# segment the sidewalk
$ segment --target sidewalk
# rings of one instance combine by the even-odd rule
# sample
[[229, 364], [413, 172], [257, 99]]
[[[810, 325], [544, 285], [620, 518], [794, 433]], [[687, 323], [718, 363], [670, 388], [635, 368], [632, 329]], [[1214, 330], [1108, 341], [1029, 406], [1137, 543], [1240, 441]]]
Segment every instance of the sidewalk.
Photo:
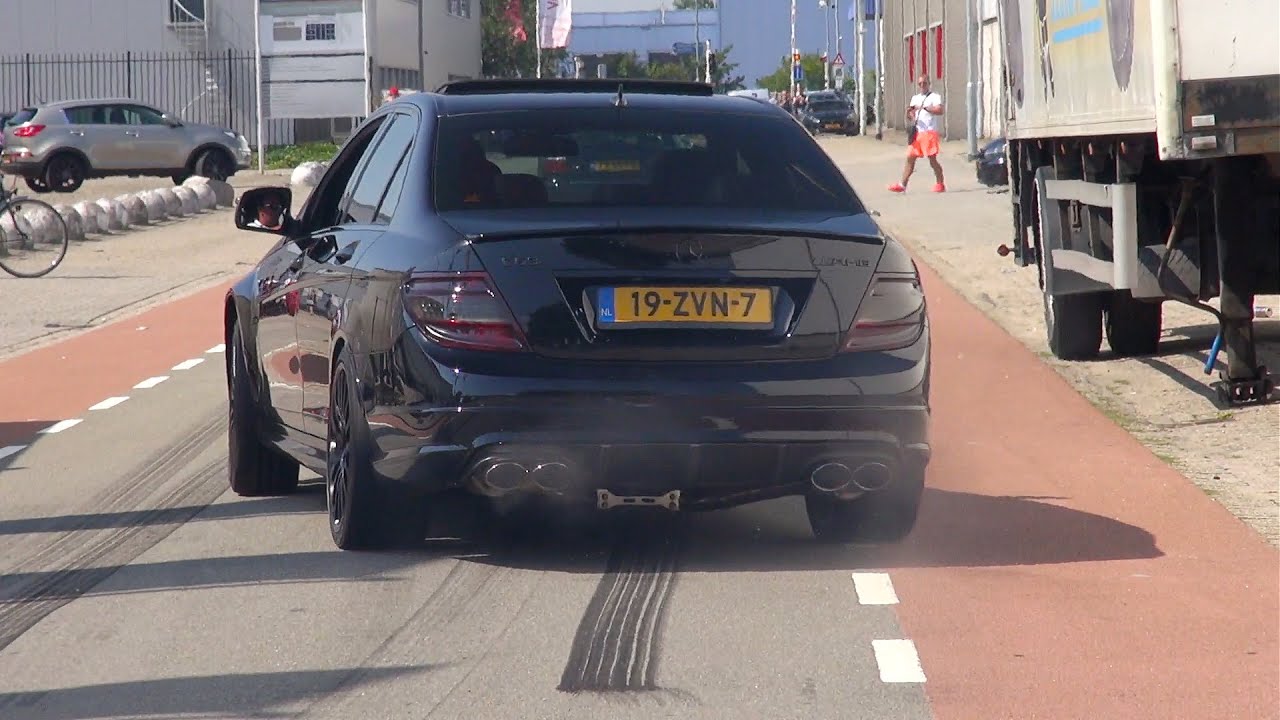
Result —
[[[867, 137], [819, 139], [869, 208], [881, 212], [880, 223], [971, 302], [1029, 348], [1160, 457], [1174, 466], [1273, 544], [1280, 545], [1280, 496], [1275, 478], [1280, 477], [1280, 430], [1275, 405], [1229, 409], [1218, 406], [1208, 378], [1201, 370], [1216, 328], [1208, 315], [1176, 303], [1166, 303], [1161, 355], [1141, 358], [1112, 358], [1106, 347], [1099, 361], [1068, 363], [1055, 360], [1048, 351], [1043, 324], [1043, 307], [1035, 268], [1018, 268], [1011, 259], [998, 257], [996, 247], [1012, 240], [1011, 213], [1007, 188], [987, 188], [976, 181], [973, 163], [965, 159], [967, 142], [943, 142], [941, 156], [948, 192], [932, 194], [933, 177], [928, 163], [918, 163], [907, 194], [889, 193], [888, 184], [899, 179], [906, 150], [905, 136], [897, 132], [880, 141]], [[1257, 321], [1261, 363], [1280, 371], [1280, 323], [1273, 320]], [[1280, 296], [1260, 296], [1256, 304], [1280, 307]]]

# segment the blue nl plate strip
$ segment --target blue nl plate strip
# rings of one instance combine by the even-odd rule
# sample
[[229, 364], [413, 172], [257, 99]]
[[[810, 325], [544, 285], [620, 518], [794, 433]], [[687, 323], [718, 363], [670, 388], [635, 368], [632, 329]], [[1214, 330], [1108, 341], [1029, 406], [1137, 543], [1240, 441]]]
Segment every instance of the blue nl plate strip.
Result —
[[616, 322], [615, 303], [615, 296], [613, 288], [598, 288], [596, 301], [597, 307], [598, 321], [608, 323]]

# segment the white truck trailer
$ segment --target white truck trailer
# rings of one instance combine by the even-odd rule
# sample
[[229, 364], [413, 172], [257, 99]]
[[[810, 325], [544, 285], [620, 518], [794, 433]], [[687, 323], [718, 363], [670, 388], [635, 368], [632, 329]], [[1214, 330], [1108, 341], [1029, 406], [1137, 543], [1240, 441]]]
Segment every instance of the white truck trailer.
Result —
[[[1162, 303], [1171, 300], [1193, 305], [1216, 316], [1220, 329], [1206, 374], [1223, 346], [1228, 359], [1215, 388], [1228, 405], [1272, 400], [1276, 385], [1257, 360], [1253, 329], [1253, 296], [1280, 290], [1280, 0], [999, 0], [1010, 113], [1006, 147], [1013, 215], [1013, 241], [997, 251], [1039, 271], [1048, 344], [1059, 359], [1089, 359], [1099, 354], [1104, 333], [1114, 354], [1125, 356], [1155, 353], [1161, 333]], [[1220, 297], [1218, 310], [1205, 302]]]

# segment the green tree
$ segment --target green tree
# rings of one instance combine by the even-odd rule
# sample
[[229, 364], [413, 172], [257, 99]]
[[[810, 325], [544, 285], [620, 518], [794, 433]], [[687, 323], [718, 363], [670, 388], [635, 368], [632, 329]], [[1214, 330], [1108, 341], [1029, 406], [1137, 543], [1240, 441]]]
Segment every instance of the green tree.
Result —
[[[804, 73], [804, 79], [801, 83], [801, 87], [807, 91], [821, 90], [824, 85], [824, 69], [820, 54], [801, 54], [801, 62]], [[756, 79], [759, 87], [775, 92], [789, 91], [791, 87], [791, 62], [789, 57], [785, 56], [780, 59], [779, 68], [769, 75]], [[846, 90], [850, 89], [847, 83]]]
[[673, 6], [673, 10], [713, 9], [716, 7], [715, 0], [674, 0]]
[[[507, 17], [508, 0], [485, 0], [481, 3], [482, 15], [482, 76], [495, 78], [534, 77], [536, 73], [536, 48], [535, 3], [530, 0], [521, 3], [526, 40], [520, 41], [513, 36], [511, 23]], [[557, 75], [559, 66], [568, 53], [565, 49], [543, 49], [542, 54], [542, 65], [544, 77]]]
[[[700, 54], [692, 56], [683, 56], [674, 62], [651, 63], [647, 67], [648, 77], [653, 79], [693, 81], [701, 77], [706, 59]], [[727, 60], [734, 46], [730, 46], [713, 52], [711, 83], [716, 93], [724, 93], [745, 88], [744, 76], [735, 73], [738, 65]]]

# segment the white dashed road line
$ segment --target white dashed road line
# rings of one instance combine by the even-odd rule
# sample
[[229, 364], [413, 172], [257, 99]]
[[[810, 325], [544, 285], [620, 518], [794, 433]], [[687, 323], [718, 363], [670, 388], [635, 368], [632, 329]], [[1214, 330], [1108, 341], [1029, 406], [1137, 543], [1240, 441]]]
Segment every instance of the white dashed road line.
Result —
[[[924, 683], [926, 679], [914, 642], [907, 639], [877, 639], [872, 641], [872, 647], [878, 668], [881, 681], [885, 683]], [[854, 572], [851, 576], [859, 605], [897, 605], [899, 600], [888, 572]]]
[[69, 419], [67, 420], [63, 420], [51, 426], [40, 431], [40, 434], [54, 434], [62, 432], [81, 423], [83, 419]]
[[859, 603], [863, 605], [889, 605], [898, 604], [899, 601], [889, 576], [887, 573], [874, 573], [856, 572], [851, 575]]
[[[48, 435], [60, 433], [73, 427], [84, 421], [80, 418], [62, 420], [38, 432], [39, 435]], [[105, 399], [89, 408], [90, 411], [101, 411], [115, 407], [129, 400], [129, 396], [114, 396]], [[144, 390], [153, 388], [168, 380], [170, 376], [155, 376], [142, 381], [132, 387], [136, 390]], [[176, 371], [189, 370], [204, 362], [205, 357], [198, 357], [187, 360], [175, 365], [172, 369]], [[26, 449], [28, 445], [14, 445], [0, 448], [0, 460], [16, 454]], [[204, 351], [206, 355], [225, 352], [225, 344], [219, 344]]]
[[881, 681], [887, 683], [924, 683], [926, 679], [914, 643], [910, 640], [900, 639], [882, 640], [872, 640], [873, 648], [880, 675]]
[[89, 408], [90, 411], [97, 411], [109, 409], [119, 405], [129, 399], [128, 397], [111, 397]]

